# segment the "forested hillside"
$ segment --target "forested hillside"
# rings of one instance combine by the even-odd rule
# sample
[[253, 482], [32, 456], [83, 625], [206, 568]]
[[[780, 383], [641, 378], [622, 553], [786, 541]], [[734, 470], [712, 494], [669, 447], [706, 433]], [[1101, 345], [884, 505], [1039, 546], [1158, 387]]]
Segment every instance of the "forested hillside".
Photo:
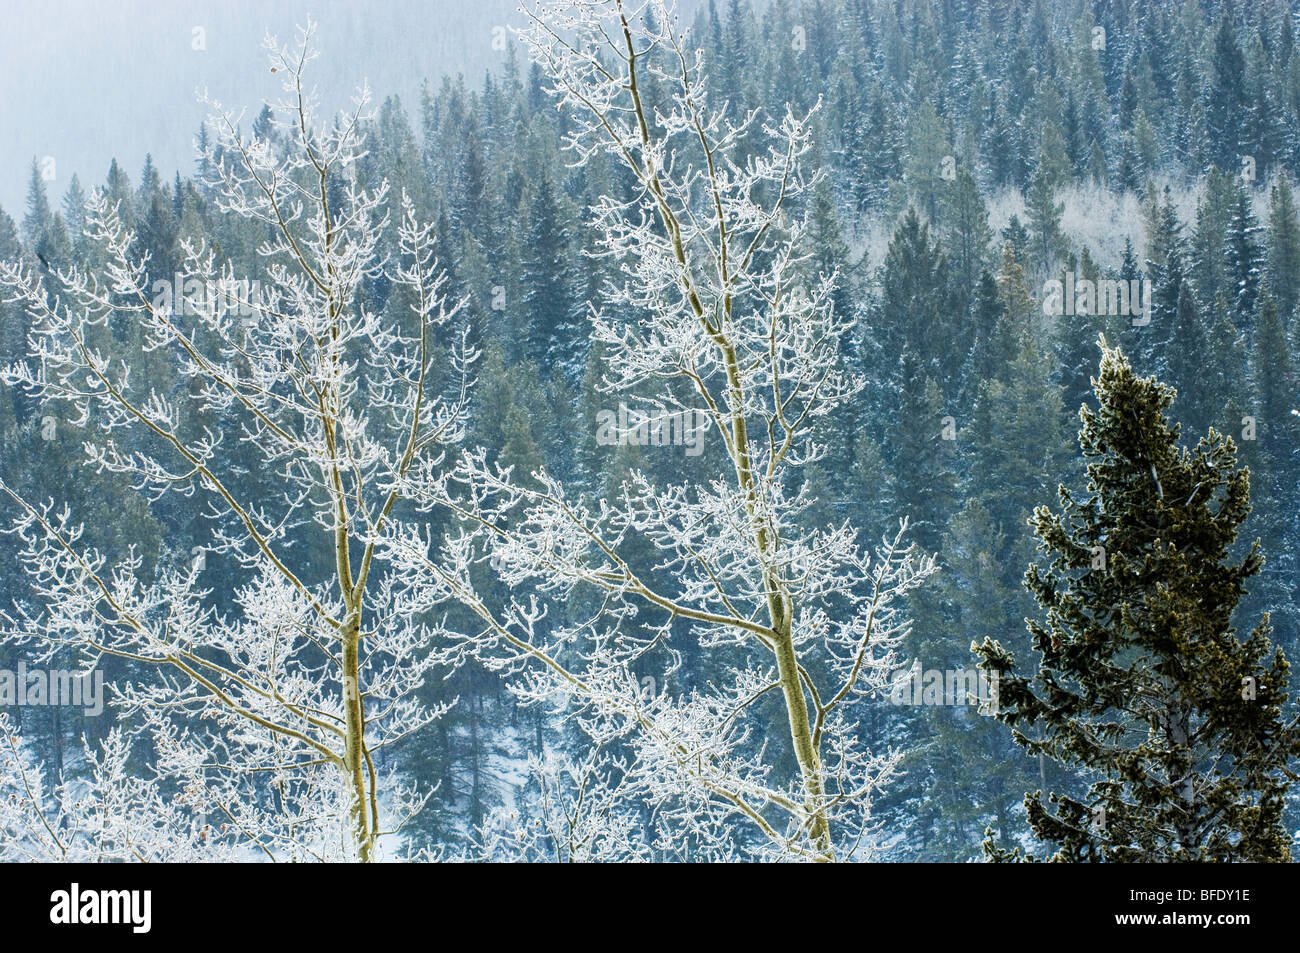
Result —
[[[404, 639], [437, 641], [415, 681], [408, 734], [403, 707], [368, 769], [428, 798], [399, 834], [377, 839], [390, 851], [689, 859], [758, 851], [775, 808], [767, 793], [809, 776], [810, 759], [789, 727], [806, 691], [813, 741], [871, 796], [837, 857], [959, 862], [1031, 845], [1026, 792], [1085, 795], [1099, 768], [1024, 751], [1008, 724], [958, 697], [930, 699], [918, 673], [974, 672], [986, 639], [1032, 667], [1038, 620], [1054, 598], [1024, 583], [1030, 564], [1051, 561], [1034, 510], [1089, 496], [1080, 407], [1099, 408], [1100, 339], [1177, 392], [1165, 409], [1188, 450], [1213, 429], [1235, 447], [1212, 451], [1207, 473], [1250, 472], [1240, 527], [1206, 529], [1242, 577], [1197, 569], [1222, 602], [1242, 640], [1269, 612], [1271, 645], [1300, 658], [1300, 212], [1300, 64], [1296, 5], [1278, 0], [946, 0], [929, 4], [880, 0], [711, 0], [678, 27], [708, 82], [698, 101], [745, 125], [718, 131], [719, 175], [686, 136], [663, 197], [612, 149], [566, 149], [593, 124], [537, 49], [512, 37], [505, 67], [481, 77], [444, 77], [432, 60], [419, 102], [384, 95], [356, 130], [355, 159], [318, 176], [326, 215], [373, 214], [374, 230], [353, 243], [374, 256], [336, 284], [351, 289], [342, 316], [360, 336], [332, 356], [356, 376], [336, 412], [371, 400], [356, 482], [405, 432], [395, 386], [414, 373], [447, 411], [448, 455], [410, 477], [403, 462], [380, 488], [428, 480], [391, 509], [407, 530], [359, 529], [348, 570], [339, 570], [339, 524], [309, 514], [278, 522], [292, 496], [316, 506], [329, 484], [285, 479], [322, 461], [315, 450], [296, 463], [247, 436], [290, 429], [249, 387], [302, 400], [258, 368], [292, 362], [289, 336], [246, 352], [196, 319], [165, 344], [123, 287], [105, 283], [102, 312], [87, 332], [85, 367], [125, 367], [149, 417], [219, 459], [233, 499], [261, 501], [251, 517], [313, 597], [349, 606], [367, 537], [392, 561], [376, 609], [358, 608], [360, 630], [401, 615]], [[43, 323], [11, 279], [0, 299], [0, 447], [1, 513], [22, 532], [0, 536], [1, 670], [95, 663], [109, 688], [103, 716], [55, 705], [5, 708], [30, 760], [53, 778], [90, 779], [88, 757], [119, 726], [140, 730], [123, 775], [175, 760], [145, 695], [162, 685], [193, 694], [183, 674], [158, 674], [148, 659], [192, 623], [255, 624], [263, 558], [201, 486], [205, 455], [165, 465], [167, 433], [39, 390]], [[237, 130], [197, 129], [203, 154], [192, 169], [109, 167], [102, 182], [49, 183], [34, 163], [26, 207], [0, 214], [0, 260], [17, 260], [54, 301], [72, 268], [114, 276], [103, 210], [113, 206], [150, 306], [183, 316], [200, 246], [245, 290], [287, 287], [274, 214], [237, 215], [229, 196], [240, 142], [266, 163], [302, 147], [295, 116], [267, 106]], [[790, 556], [782, 571], [800, 602], [792, 642], [834, 631], [837, 606], [880, 625], [880, 657], [852, 667], [843, 709], [829, 704], [861, 633], [849, 625], [782, 683], [781, 605], [719, 607], [740, 591], [774, 592], [769, 575], [723, 553], [734, 512], [725, 482], [746, 477], [734, 422], [642, 354], [698, 347], [674, 338], [666, 313], [686, 306], [657, 208], [701, 209], [701, 225], [679, 215], [695, 273], [727, 268], [716, 249], [747, 249], [712, 227], [709, 185], [752, 175], [751, 191], [718, 200], [718, 218], [755, 237], [754, 281], [722, 284], [756, 314], [788, 315], [788, 358], [766, 357], [761, 326], [734, 359], [737, 377], [775, 391], [772, 414], [747, 409], [750, 439], [780, 448], [782, 425], [811, 435], [758, 459], [775, 474], [765, 503]], [[32, 556], [42, 523], [85, 526], [75, 545], [135, 563], [114, 599], [172, 634], [106, 652], [74, 636], [103, 609], [80, 603], [59, 624], [64, 642], [29, 637], [58, 575], [76, 567]], [[637, 90], [649, 136], [690, 133], [679, 64], [667, 46], [649, 57]], [[716, 769], [642, 778], [628, 763], [691, 760], [714, 744], [705, 723], [727, 740]], [[632, 803], [614, 822], [582, 817], [581, 776]], [[559, 525], [574, 512], [615, 544], [588, 565]], [[543, 654], [584, 659], [562, 691], [528, 666]], [[1262, 680], [1291, 719], [1297, 683], [1283, 670]], [[721, 339], [724, 314], [705, 277], [698, 318]], [[224, 375], [204, 379], [183, 341], [220, 353]], [[746, 627], [775, 642], [772, 680], [752, 657]], [[556, 816], [572, 811], [593, 839], [561, 847]], [[665, 238], [662, 258], [636, 259], [635, 224]], [[431, 309], [425, 276], [394, 273], [446, 270]], [[898, 671], [916, 670], [918, 687], [899, 704]], [[811, 809], [807, 850], [830, 852]], [[238, 824], [208, 804], [197, 826]], [[1300, 833], [1300, 803], [1290, 794], [1285, 830]], [[299, 609], [276, 608], [276, 625], [304, 625]], [[447, 551], [463, 575], [421, 563]], [[83, 369], [62, 386], [95, 393]], [[384, 505], [356, 491], [367, 520]], [[347, 124], [322, 116], [322, 142]], [[807, 384], [783, 396], [783, 372]], [[346, 60], [308, 66], [346, 75]], [[642, 724], [650, 742], [612, 724]], [[672, 418], [651, 429], [639, 411]], [[535, 822], [548, 836], [512, 833]]]

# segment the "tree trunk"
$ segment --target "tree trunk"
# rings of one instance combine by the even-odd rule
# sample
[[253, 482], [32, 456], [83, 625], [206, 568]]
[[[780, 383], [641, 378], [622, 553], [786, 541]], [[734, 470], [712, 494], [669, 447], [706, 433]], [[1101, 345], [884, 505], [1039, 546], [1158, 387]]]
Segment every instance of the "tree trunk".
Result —
[[367, 808], [368, 796], [363, 763], [364, 718], [358, 683], [360, 626], [359, 612], [352, 612], [343, 640], [343, 692], [346, 717], [344, 766], [352, 792], [351, 820], [360, 862], [369, 862], [372, 858], [374, 832], [371, 830]]
[[813, 742], [807, 707], [794, 648], [787, 599], [774, 594], [769, 600], [781, 615], [772, 624], [777, 633], [775, 652], [779, 675], [785, 700], [795, 755], [800, 765], [805, 797], [805, 806], [809, 814], [808, 828], [810, 837], [816, 846], [819, 861], [831, 861], [835, 860], [825, 808], [824, 788], [820, 758]]

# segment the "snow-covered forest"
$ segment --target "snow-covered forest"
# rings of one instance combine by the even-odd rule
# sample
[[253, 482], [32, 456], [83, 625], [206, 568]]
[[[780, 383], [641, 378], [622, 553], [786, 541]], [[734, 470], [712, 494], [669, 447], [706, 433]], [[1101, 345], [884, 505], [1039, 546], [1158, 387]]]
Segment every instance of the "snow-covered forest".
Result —
[[[472, 78], [425, 58], [418, 102], [369, 85], [346, 57], [323, 56], [317, 22], [263, 40], [262, 103], [205, 100], [191, 167], [110, 165], [102, 181], [62, 180], [47, 157], [33, 157], [25, 207], [0, 211], [0, 856], [2, 861], [1290, 861], [1300, 846], [1300, 687], [1286, 662], [1300, 657], [1300, 60], [1297, 0], [700, 0], [547, 0], [473, 41], [501, 54]], [[351, 106], [334, 113], [317, 92], [325, 77], [357, 86]]]

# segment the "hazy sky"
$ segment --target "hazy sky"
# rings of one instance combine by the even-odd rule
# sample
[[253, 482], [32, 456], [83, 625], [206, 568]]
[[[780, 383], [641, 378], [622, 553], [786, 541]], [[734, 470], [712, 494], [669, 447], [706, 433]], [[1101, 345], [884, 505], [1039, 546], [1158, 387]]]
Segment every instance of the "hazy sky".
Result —
[[85, 187], [102, 183], [112, 157], [118, 157], [136, 185], [146, 153], [150, 152], [165, 177], [193, 171], [193, 138], [207, 110], [196, 101], [196, 89], [204, 88], [228, 106], [247, 106], [249, 124], [263, 99], [279, 95], [279, 79], [270, 75], [260, 43], [268, 30], [286, 41], [309, 14], [318, 24], [319, 57], [314, 73], [326, 102], [340, 107], [363, 78], [369, 81], [377, 105], [387, 94], [399, 94], [414, 124], [417, 120], [420, 81], [462, 71], [476, 88], [486, 67], [503, 62], [505, 54], [493, 49], [493, 27], [520, 23], [516, 0], [218, 0], [0, 0], [0, 204], [19, 222], [24, 212], [32, 158], [53, 157], [54, 180], [46, 183], [56, 207], [75, 171]]

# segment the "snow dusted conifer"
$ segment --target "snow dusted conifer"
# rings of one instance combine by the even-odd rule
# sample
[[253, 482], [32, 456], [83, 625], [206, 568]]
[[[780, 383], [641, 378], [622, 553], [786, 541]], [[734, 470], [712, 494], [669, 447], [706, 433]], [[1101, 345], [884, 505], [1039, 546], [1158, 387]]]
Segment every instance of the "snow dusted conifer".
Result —
[[[1052, 847], [1051, 861], [1166, 862], [1287, 861], [1291, 854], [1281, 809], [1300, 746], [1296, 720], [1284, 720], [1289, 663], [1271, 642], [1268, 614], [1242, 639], [1231, 619], [1248, 582], [1263, 565], [1258, 541], [1238, 559], [1231, 552], [1250, 507], [1250, 473], [1238, 466], [1235, 442], [1212, 429], [1191, 449], [1179, 446], [1179, 427], [1165, 416], [1176, 392], [1153, 377], [1139, 378], [1121, 352], [1104, 345], [1101, 366], [1094, 383], [1098, 407], [1081, 410], [1080, 446], [1087, 463], [1086, 497], [1061, 487], [1059, 513], [1040, 505], [1031, 521], [1050, 564], [1030, 566], [1024, 582], [1045, 612], [1045, 620], [1028, 622], [1039, 664], [1027, 674], [999, 641], [987, 639], [975, 649], [984, 668], [999, 673], [999, 719], [1012, 727], [1014, 739], [1025, 751], [1085, 772], [1090, 784], [1082, 798], [1064, 794], [1027, 794], [1024, 803], [1034, 836]], [[1019, 860], [1019, 849], [1004, 850], [990, 840], [984, 846], [992, 860]]]

